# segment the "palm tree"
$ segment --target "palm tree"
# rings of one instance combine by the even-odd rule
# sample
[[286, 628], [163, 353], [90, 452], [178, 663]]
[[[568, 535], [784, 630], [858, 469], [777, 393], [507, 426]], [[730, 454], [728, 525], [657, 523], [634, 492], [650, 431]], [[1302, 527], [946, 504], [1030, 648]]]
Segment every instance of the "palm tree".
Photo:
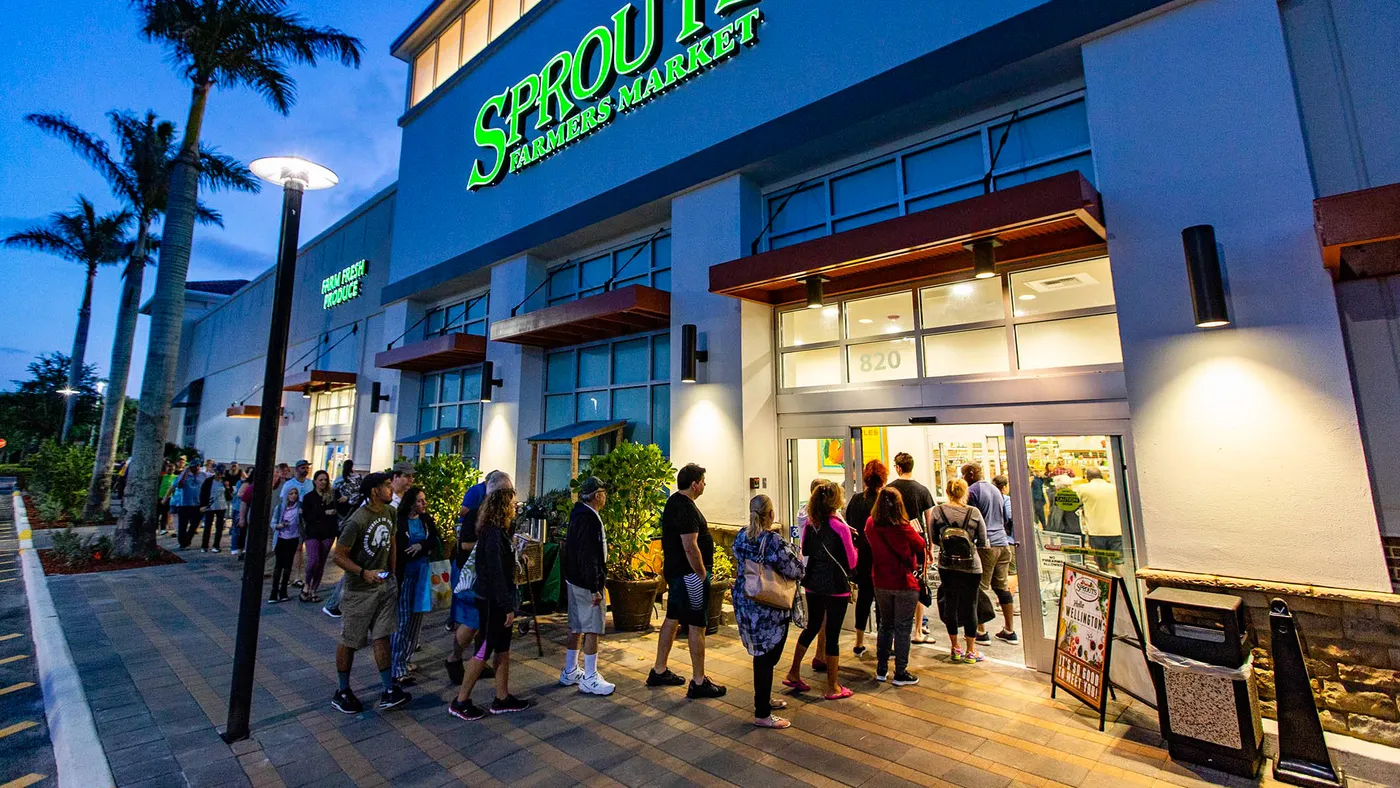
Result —
[[295, 101], [295, 84], [286, 69], [290, 63], [314, 65], [320, 57], [334, 57], [347, 66], [359, 66], [362, 48], [359, 40], [336, 29], [308, 26], [300, 16], [286, 10], [286, 0], [132, 0], [146, 38], [164, 45], [176, 69], [190, 82], [192, 99], [180, 149], [173, 166], [155, 292], [152, 299], [151, 329], [122, 520], [117, 530], [116, 550], [121, 553], [148, 553], [154, 551], [157, 491], [179, 347], [185, 287], [197, 210], [200, 135], [209, 94], [215, 86], [245, 86], [257, 91], [278, 113], [288, 114]]
[[[126, 409], [126, 382], [132, 370], [132, 343], [136, 334], [136, 317], [141, 298], [141, 285], [155, 240], [150, 227], [165, 211], [176, 153], [175, 125], [149, 111], [143, 116], [115, 111], [106, 113], [121, 152], [117, 156], [97, 134], [88, 133], [64, 115], [27, 115], [24, 120], [65, 142], [101, 175], [136, 220], [136, 235], [122, 277], [122, 300], [116, 316], [116, 335], [112, 343], [112, 361], [102, 414], [102, 425], [83, 518], [91, 522], [107, 513], [112, 480], [112, 463], [116, 458], [116, 439], [122, 427], [122, 411]], [[199, 146], [200, 184], [209, 190], [232, 189], [242, 192], [259, 192], [258, 181], [241, 162], [208, 147]], [[203, 204], [196, 204], [196, 222], [224, 227], [223, 217]]]
[[[145, 267], [155, 240], [151, 233], [152, 224], [163, 215], [167, 202], [171, 171], [177, 151], [175, 126], [148, 110], [142, 118], [128, 112], [107, 112], [120, 152], [115, 156], [103, 139], [82, 129], [62, 114], [30, 114], [24, 119], [41, 130], [68, 143], [76, 153], [90, 163], [108, 183], [114, 195], [124, 202], [135, 219], [135, 234], [125, 270], [95, 463], [83, 519], [98, 520], [109, 508], [110, 481], [122, 417]], [[241, 162], [201, 145], [200, 160], [200, 185], [212, 190], [229, 189], [250, 192], [259, 192], [259, 183]], [[221, 215], [200, 203], [195, 217], [199, 222], [223, 227]]]
[[[100, 216], [93, 205], [86, 197], [79, 195], [75, 210], [70, 213], [57, 212], [52, 214], [47, 225], [35, 227], [10, 235], [2, 241], [7, 246], [52, 254], [86, 266], [85, 287], [79, 311], [66, 390], [70, 392], [76, 391], [83, 365], [89, 331], [93, 285], [100, 265], [115, 263], [121, 256], [126, 240], [126, 227], [131, 220], [131, 214], [124, 210]], [[66, 396], [65, 414], [59, 442], [66, 442], [73, 423], [78, 398], [71, 393]]]

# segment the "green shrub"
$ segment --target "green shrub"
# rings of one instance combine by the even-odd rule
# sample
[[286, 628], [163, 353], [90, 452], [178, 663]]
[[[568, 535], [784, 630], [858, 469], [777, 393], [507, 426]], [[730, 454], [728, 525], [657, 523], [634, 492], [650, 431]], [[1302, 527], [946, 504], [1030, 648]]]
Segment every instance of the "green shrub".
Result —
[[61, 503], [56, 499], [44, 493], [35, 493], [38, 512], [40, 519], [46, 522], [53, 523], [63, 520], [67, 513]]
[[414, 485], [423, 489], [427, 503], [427, 512], [434, 520], [447, 555], [451, 555], [455, 542], [455, 524], [459, 516], [461, 503], [468, 489], [481, 479], [481, 472], [457, 455], [444, 453], [425, 458], [416, 463]]
[[0, 477], [16, 477], [18, 488], [22, 490], [28, 490], [29, 486], [30, 478], [33, 472], [32, 468], [27, 465], [15, 464], [0, 464]]
[[569, 518], [574, 502], [573, 493], [567, 489], [560, 489], [534, 496], [527, 500], [521, 514], [523, 518], [530, 520], [545, 520], [547, 527], [547, 540], [553, 542], [562, 542], [566, 535]]
[[608, 490], [607, 502], [601, 513], [607, 541], [607, 576], [616, 580], [642, 580], [649, 575], [639, 560], [648, 548], [658, 525], [661, 512], [666, 500], [666, 490], [673, 482], [676, 470], [656, 445], [624, 442], [607, 454], [594, 456], [579, 477], [571, 482], [572, 489], [577, 490], [588, 476], [597, 476]]
[[112, 540], [108, 537], [94, 534], [78, 535], [70, 525], [61, 532], [54, 534], [52, 550], [69, 566], [82, 566], [107, 559], [112, 553]]
[[85, 446], [45, 441], [32, 458], [34, 470], [32, 480], [34, 487], [52, 499], [68, 513], [75, 516], [80, 515], [86, 501], [87, 490], [95, 460], [95, 449]]

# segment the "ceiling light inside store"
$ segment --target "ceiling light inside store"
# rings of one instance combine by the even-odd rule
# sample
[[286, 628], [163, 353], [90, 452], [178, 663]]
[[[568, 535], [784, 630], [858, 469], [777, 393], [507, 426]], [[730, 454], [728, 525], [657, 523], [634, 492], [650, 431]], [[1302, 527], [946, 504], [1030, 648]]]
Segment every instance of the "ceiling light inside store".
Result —
[[839, 313], [839, 308], [834, 306], [830, 306], [823, 308], [822, 313], [823, 317], [836, 317]]
[[874, 320], [869, 318], [860, 318], [858, 321], [859, 324], [869, 325], [874, 323]]
[[1036, 299], [1036, 295], [1032, 294], [1023, 294], [1017, 297], [1023, 301], [1028, 301]]
[[971, 295], [974, 291], [974, 284], [967, 282], [965, 282], [952, 286], [951, 291], [954, 295], [963, 296]]

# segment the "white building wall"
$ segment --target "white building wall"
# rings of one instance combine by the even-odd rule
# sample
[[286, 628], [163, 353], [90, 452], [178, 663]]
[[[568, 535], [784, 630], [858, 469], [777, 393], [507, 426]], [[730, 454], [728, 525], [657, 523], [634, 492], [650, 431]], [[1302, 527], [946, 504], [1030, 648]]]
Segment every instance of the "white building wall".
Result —
[[[1109, 227], [1123, 350], [1149, 565], [1155, 568], [1382, 591], [1389, 589], [1332, 287], [1322, 265], [1312, 227], [1313, 193], [1277, 4], [1271, 0], [1200, 0], [1086, 43], [1083, 48], [1093, 149]], [[1194, 329], [1180, 235], [1182, 228], [1203, 223], [1214, 224], [1228, 273], [1235, 326], [1214, 332]]]
[[[773, 469], [748, 471], [748, 461], [774, 463], [772, 447], [765, 453], [757, 445], [773, 441], [771, 358], [764, 364], [764, 353], [771, 353], [771, 330], [764, 349], [745, 346], [743, 307], [738, 300], [709, 293], [709, 267], [742, 256], [761, 229], [760, 193], [755, 185], [740, 176], [732, 176], [676, 197], [672, 203], [671, 460], [678, 468], [694, 461], [707, 469], [707, 492], [698, 504], [711, 523], [738, 525], [748, 522], [749, 475], [776, 477]], [[709, 349], [709, 362], [701, 365], [698, 383], [680, 383], [682, 324], [696, 324], [701, 348]], [[751, 458], [745, 440], [749, 420], [753, 420], [755, 447]], [[766, 395], [760, 380], [748, 387], [749, 374], [768, 375]]]
[[[544, 419], [544, 355], [541, 349], [502, 342], [489, 342], [486, 358], [494, 364], [494, 376], [502, 381], [502, 386], [495, 388], [492, 403], [482, 405], [482, 436], [480, 465], [483, 471], [501, 469], [513, 474], [517, 490], [528, 496], [530, 479], [530, 449], [527, 440], [543, 431]], [[510, 319], [512, 309], [523, 301], [544, 281], [547, 274], [544, 260], [525, 255], [498, 264], [491, 269], [488, 324]], [[522, 312], [537, 305], [530, 304], [522, 307]]]

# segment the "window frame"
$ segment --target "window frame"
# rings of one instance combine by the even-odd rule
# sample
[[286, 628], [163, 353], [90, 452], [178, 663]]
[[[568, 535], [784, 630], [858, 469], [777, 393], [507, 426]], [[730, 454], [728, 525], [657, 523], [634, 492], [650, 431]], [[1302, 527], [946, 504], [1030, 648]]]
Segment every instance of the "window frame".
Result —
[[[482, 325], [482, 333], [477, 336], [489, 337], [490, 317], [490, 290], [485, 290], [438, 304], [425, 312], [423, 320], [423, 338], [426, 340], [457, 333], [470, 334], [469, 327], [478, 324]], [[460, 306], [463, 310], [461, 324], [455, 327], [446, 320], [448, 312]], [[484, 303], [482, 318], [470, 318], [472, 306]], [[442, 315], [440, 328], [434, 328], [436, 315]]]
[[[420, 49], [414, 52], [409, 64], [409, 87], [406, 104], [411, 109], [427, 100], [454, 75], [474, 61], [489, 49], [491, 43], [503, 37], [515, 28], [530, 13], [541, 4], [539, 0], [472, 0], [461, 5], [454, 14], [435, 27], [429, 41]], [[485, 45], [469, 58], [463, 59], [464, 45], [466, 41], [466, 12], [478, 3], [487, 3], [485, 19]], [[458, 38], [458, 63], [451, 73], [439, 79], [436, 70], [438, 58], [438, 44], [443, 35], [456, 22], [463, 22]], [[429, 82], [432, 87], [415, 101], [413, 89], [417, 79], [417, 60], [428, 50], [434, 51], [431, 61], [434, 73]], [[494, 33], [496, 3], [514, 3], [519, 10], [515, 19], [502, 30]]]
[[[475, 425], [466, 427], [470, 433], [467, 440], [460, 440], [458, 454], [475, 466], [479, 465], [482, 433], [481, 426], [484, 418], [479, 385], [476, 399], [471, 399], [460, 396], [447, 403], [442, 399], [442, 381], [448, 375], [457, 375], [458, 386], [465, 387], [465, 381], [473, 375], [480, 381], [483, 365], [477, 364], [421, 374], [418, 404], [414, 407], [416, 432], [425, 432], [423, 421], [425, 411], [432, 411], [432, 429], [436, 429], [441, 420], [440, 412], [450, 407], [457, 411], [456, 428], [463, 428], [460, 416], [462, 406], [476, 405], [477, 421]], [[433, 456], [441, 451], [441, 440], [423, 447], [421, 457]], [[473, 433], [476, 437], [475, 454], [469, 453]], [[431, 402], [426, 401], [430, 390], [434, 391]]]
[[[593, 248], [546, 266], [546, 284], [542, 287], [543, 308], [555, 306], [608, 292], [623, 287], [639, 284], [668, 292], [673, 263], [670, 253], [672, 234], [670, 227], [665, 226], [601, 247]], [[599, 260], [604, 257], [609, 257], [609, 277], [603, 284], [586, 286], [583, 278], [584, 264]], [[639, 267], [629, 253], [640, 245], [651, 261], [648, 268]], [[668, 252], [665, 266], [657, 267], [657, 245], [666, 242]], [[569, 280], [560, 295], [551, 295], [556, 279], [565, 277]], [[666, 287], [658, 287], [658, 279], [664, 276]], [[618, 278], [623, 273], [628, 275], [624, 278]]]
[[[652, 331], [640, 332], [624, 336], [552, 349], [544, 353], [544, 368], [546, 372], [540, 383], [546, 422], [545, 430], [553, 429], [547, 423], [550, 398], [568, 397], [572, 400], [570, 424], [578, 422], [578, 396], [596, 393], [606, 393], [608, 397], [608, 413], [613, 414], [614, 395], [615, 391], [643, 388], [647, 389], [649, 420], [654, 412], [657, 387], [666, 386], [668, 393], [672, 382], [669, 367], [664, 376], [658, 377], [655, 363], [657, 343], [670, 346], [671, 339], [669, 327]], [[621, 383], [616, 382], [616, 345], [643, 339], [647, 341], [646, 380]], [[606, 382], [600, 385], [579, 385], [580, 357], [584, 351], [607, 347]], [[566, 353], [572, 354], [571, 371], [573, 384], [569, 387], [556, 390], [549, 389], [548, 373], [550, 358]], [[654, 443], [656, 426], [649, 421], [652, 432], [650, 442]], [[666, 454], [670, 449], [670, 425], [668, 424]], [[545, 451], [541, 457], [559, 457]], [[602, 418], [611, 419], [617, 418], [610, 415]]]
[[[1005, 317], [999, 320], [980, 321], [923, 329], [923, 289], [972, 281], [972, 271], [964, 270], [905, 284], [848, 293], [828, 300], [827, 306], [836, 305], [840, 310], [837, 319], [840, 333], [837, 340], [785, 345], [781, 323], [784, 315], [805, 309], [802, 305], [775, 309], [773, 315], [773, 346], [778, 359], [774, 366], [778, 391], [782, 393], [802, 393], [826, 391], [848, 387], [901, 386], [1013, 378], [1030, 378], [1069, 373], [1122, 370], [1122, 362], [1102, 364], [1036, 368], [1022, 368], [1019, 362], [1016, 331], [1019, 326], [1117, 313], [1116, 297], [1113, 304], [1016, 317], [1010, 282], [1013, 274], [1109, 258], [1105, 248], [1093, 252], [1041, 258], [997, 267]], [[923, 338], [983, 329], [1001, 329], [1005, 336], [1007, 368], [1005, 372], [985, 372], [935, 376], [927, 375]], [[902, 292], [912, 292], [914, 330], [852, 339], [847, 335], [847, 303]], [[851, 349], [871, 343], [906, 338], [914, 339], [918, 373], [916, 377], [853, 383], [850, 378]], [[815, 386], [792, 387], [784, 379], [784, 358], [788, 353], [839, 348], [841, 362], [839, 382]]]

